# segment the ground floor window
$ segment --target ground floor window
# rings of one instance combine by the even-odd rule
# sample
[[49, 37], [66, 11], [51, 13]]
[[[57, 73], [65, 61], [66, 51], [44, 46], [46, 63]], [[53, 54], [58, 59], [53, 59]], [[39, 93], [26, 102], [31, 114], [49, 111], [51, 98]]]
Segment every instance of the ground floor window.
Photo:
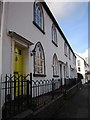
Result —
[[58, 55], [54, 54], [53, 59], [53, 77], [58, 77], [59, 75], [59, 65], [58, 61], [57, 56]]
[[35, 54], [34, 55], [34, 76], [45, 76], [45, 57], [43, 48], [40, 42], [38, 42], [35, 46], [34, 50]]

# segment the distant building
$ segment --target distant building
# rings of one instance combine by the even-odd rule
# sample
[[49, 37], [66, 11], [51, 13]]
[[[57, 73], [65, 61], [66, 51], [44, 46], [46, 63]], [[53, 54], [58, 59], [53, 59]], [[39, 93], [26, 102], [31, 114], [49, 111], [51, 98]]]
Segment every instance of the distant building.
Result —
[[82, 83], [84, 84], [85, 83], [87, 78], [86, 79], [86, 74], [89, 69], [89, 66], [87, 62], [87, 57], [86, 60], [82, 57], [79, 55], [75, 53], [76, 55], [76, 61], [77, 73], [79, 73], [83, 75]]

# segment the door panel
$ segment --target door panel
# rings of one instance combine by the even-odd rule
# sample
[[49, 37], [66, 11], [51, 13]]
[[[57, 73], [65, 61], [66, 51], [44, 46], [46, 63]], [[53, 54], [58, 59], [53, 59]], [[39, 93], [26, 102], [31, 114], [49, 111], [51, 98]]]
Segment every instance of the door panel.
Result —
[[18, 73], [19, 75], [22, 74], [23, 74], [23, 59], [22, 50], [16, 47], [15, 46], [14, 59], [14, 72]]
[[[18, 78], [18, 76], [22, 75], [23, 73], [23, 59], [22, 50], [20, 48], [16, 47], [15, 46], [14, 55], [14, 73], [16, 77], [17, 78]], [[19, 78], [19, 82], [18, 79], [16, 79], [16, 95], [15, 93], [16, 96], [21, 95], [21, 77], [19, 77]]]

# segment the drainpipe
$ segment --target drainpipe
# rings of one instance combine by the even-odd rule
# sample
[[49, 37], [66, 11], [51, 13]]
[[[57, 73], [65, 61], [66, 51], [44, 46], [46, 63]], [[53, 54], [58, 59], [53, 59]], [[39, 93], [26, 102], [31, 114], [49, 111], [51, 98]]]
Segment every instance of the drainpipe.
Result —
[[3, 42], [2, 44], [3, 36], [4, 32], [3, 34], [4, 30], [5, 23], [4, 25], [5, 19], [4, 20], [5, 8], [5, 3], [3, 1], [3, 8], [2, 12], [1, 25], [1, 30], [0, 43], [0, 59], [1, 57], [0, 62], [0, 120], [1, 120], [2, 116], [2, 97], [1, 99], [2, 93], [1, 94], [2, 87], [2, 83], [1, 85], [2, 79], [2, 58], [3, 54], [2, 56], [3, 52], [2, 50], [3, 46]]

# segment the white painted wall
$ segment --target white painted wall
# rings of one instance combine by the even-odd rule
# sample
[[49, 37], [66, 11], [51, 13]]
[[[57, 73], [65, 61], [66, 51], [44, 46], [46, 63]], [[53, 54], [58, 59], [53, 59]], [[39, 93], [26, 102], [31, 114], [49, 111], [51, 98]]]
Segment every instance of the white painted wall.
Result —
[[[86, 69], [84, 59], [76, 54], [77, 59], [76, 60], [77, 72], [82, 74], [84, 78], [82, 81], [83, 85], [85, 82], [85, 71]], [[80, 60], [80, 65], [81, 63], [80, 68], [81, 71], [78, 71], [78, 67], [79, 67], [77, 63], [78, 60]], [[88, 67], [87, 68], [88, 70]]]
[[[36, 27], [33, 23], [33, 3], [29, 2], [31, 3], [10, 3], [6, 4], [8, 5], [8, 14], [7, 29], [7, 33], [9, 30], [14, 31], [21, 35], [27, 39], [33, 42], [34, 44], [32, 47], [32, 49], [33, 49], [35, 45], [38, 41], [40, 41], [44, 49], [45, 55], [46, 62], [45, 60], [45, 62], [47, 67], [46, 68], [46, 72], [47, 78], [52, 78], [53, 76], [52, 77], [52, 72], [51, 68], [52, 70], [51, 64], [52, 66], [52, 60], [54, 53], [56, 53], [58, 58], [58, 60], [60, 60], [64, 62], [64, 63], [68, 62], [68, 65], [72, 65], [70, 66], [75, 67], [75, 65], [73, 63], [72, 58], [70, 61], [69, 58], [64, 55], [64, 41], [57, 29], [58, 43], [58, 47], [55, 46], [52, 42], [51, 35], [51, 31], [52, 23], [53, 23], [50, 18], [45, 11], [44, 9], [44, 20], [45, 24], [44, 22], [45, 28], [45, 35], [37, 28]], [[30, 66], [31, 68], [31, 65]], [[47, 74], [48, 73], [50, 74]]]
[[[58, 47], [55, 46], [52, 42], [51, 29], [53, 21], [50, 18], [44, 9], [43, 8], [44, 14], [44, 20], [45, 34], [42, 33], [33, 23], [33, 3], [31, 2], [29, 3], [25, 2], [27, 3], [22, 2], [18, 3], [17, 2], [13, 2], [11, 3], [5, 3], [4, 19], [3, 23], [4, 21], [3, 27], [4, 27], [3, 31], [3, 35], [2, 52], [2, 61], [3, 59], [1, 66], [2, 64], [2, 69], [3, 79], [5, 76], [5, 74], [7, 74], [11, 73], [11, 55], [11, 47], [12, 49], [11, 43], [12, 39], [7, 35], [8, 31], [12, 31], [17, 33], [27, 39], [34, 43], [34, 45], [30, 46], [28, 50], [27, 51], [23, 51], [24, 56], [25, 56], [24, 60], [26, 65], [24, 65], [25, 67], [25, 73], [29, 72], [29, 73], [33, 71], [33, 56], [30, 55], [30, 53], [33, 49], [35, 47], [36, 43], [40, 41], [43, 47], [45, 55], [45, 63], [46, 73], [46, 77], [33, 77], [34, 80], [39, 79], [52, 79], [53, 77], [53, 70], [52, 65], [54, 52], [57, 56], [59, 61], [64, 61], [62, 62], [66, 64], [66, 62], [68, 62], [69, 74], [69, 78], [70, 76], [70, 66], [71, 64], [72, 68], [76, 69], [75, 63], [73, 61], [73, 54], [71, 51], [71, 60], [69, 59], [69, 55], [67, 58], [64, 54], [64, 40], [58, 31], [57, 29], [57, 33]], [[63, 83], [64, 85], [64, 72], [62, 72]], [[76, 77], [76, 72], [74, 72], [72, 78]], [[62, 66], [62, 71], [64, 71], [63, 66], [64, 68], [64, 64]]]
[[2, 74], [1, 76], [2, 70], [2, 39], [0, 34], [0, 59], [1, 57], [0, 62], [0, 120], [1, 120], [2, 113], [1, 106], [1, 80]]
[[84, 60], [78, 56], [77, 55], [77, 60], [76, 58], [77, 61], [80, 60], [80, 65], [81, 63], [80, 67], [81, 71], [78, 71], [78, 67], [77, 62], [76, 63], [77, 67], [77, 71], [82, 74], [85, 74], [85, 69], [83, 68], [85, 68], [84, 64]]
[[[3, 36], [2, 30], [3, 32], [4, 19], [4, 7], [3, 6], [4, 4], [1, 5], [1, 1], [0, 4], [0, 120], [1, 120], [2, 116], [2, 83], [1, 85], [2, 79], [2, 52], [3, 45], [2, 42], [3, 44], [2, 40]], [[2, 13], [1, 14], [1, 12], [2, 12]]]

